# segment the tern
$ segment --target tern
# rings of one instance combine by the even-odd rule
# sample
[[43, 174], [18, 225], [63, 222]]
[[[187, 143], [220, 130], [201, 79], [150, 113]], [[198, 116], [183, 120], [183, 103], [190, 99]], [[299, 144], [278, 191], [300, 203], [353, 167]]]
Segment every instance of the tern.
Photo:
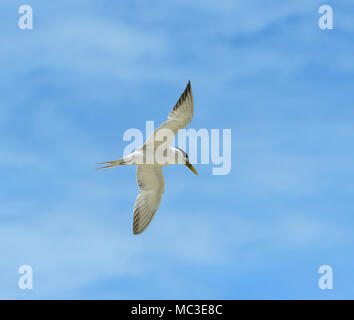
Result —
[[193, 118], [194, 108], [194, 104], [191, 85], [189, 81], [184, 91], [177, 102], [168, 115], [168, 120], [155, 130], [151, 136], [146, 141], [144, 145], [137, 149], [132, 153], [118, 160], [101, 162], [97, 164], [106, 165], [98, 169], [109, 168], [122, 165], [137, 165], [136, 175], [138, 186], [140, 192], [136, 199], [134, 206], [133, 225], [133, 234], [140, 234], [148, 227], [154, 216], [160, 204], [165, 185], [162, 168], [167, 165], [180, 164], [184, 164], [193, 172], [198, 176], [198, 173], [189, 161], [188, 156], [185, 151], [170, 145], [174, 137], [180, 129], [187, 127]]

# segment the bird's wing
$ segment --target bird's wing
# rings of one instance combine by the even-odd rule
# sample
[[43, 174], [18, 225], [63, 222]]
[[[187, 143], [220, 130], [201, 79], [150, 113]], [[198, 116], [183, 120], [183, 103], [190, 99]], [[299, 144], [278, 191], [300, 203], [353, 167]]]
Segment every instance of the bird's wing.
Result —
[[142, 232], [147, 228], [151, 221], [160, 204], [162, 196], [164, 189], [165, 182], [163, 177], [162, 166], [154, 165], [137, 165], [137, 180], [140, 193], [136, 199], [134, 207], [133, 228], [133, 233], [138, 234]]
[[[167, 137], [167, 146], [170, 145], [174, 137], [177, 133], [179, 129], [182, 129], [188, 126], [191, 121], [193, 117], [194, 109], [194, 105], [192, 91], [190, 81], [189, 81], [183, 93], [176, 104], [173, 108], [168, 115], [168, 120], [159, 127], [154, 132], [146, 141], [145, 145], [142, 147], [149, 148], [155, 148], [164, 142]], [[164, 134], [167, 132], [171, 133], [168, 135]], [[161, 136], [166, 136], [163, 140]]]

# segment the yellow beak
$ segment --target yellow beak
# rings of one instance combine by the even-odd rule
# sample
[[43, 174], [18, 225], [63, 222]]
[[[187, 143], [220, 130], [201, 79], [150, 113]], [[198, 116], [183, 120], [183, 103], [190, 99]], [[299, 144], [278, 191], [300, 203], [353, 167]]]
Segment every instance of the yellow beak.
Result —
[[187, 161], [185, 165], [193, 172], [197, 175], [198, 175], [197, 171], [195, 169], [189, 161]]

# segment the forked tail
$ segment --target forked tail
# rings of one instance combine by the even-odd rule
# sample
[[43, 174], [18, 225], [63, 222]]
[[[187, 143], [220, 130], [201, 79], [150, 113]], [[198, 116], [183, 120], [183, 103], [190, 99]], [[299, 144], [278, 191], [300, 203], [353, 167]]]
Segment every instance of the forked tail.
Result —
[[127, 163], [122, 159], [118, 159], [120, 160], [111, 161], [101, 162], [97, 163], [98, 165], [103, 164], [107, 165], [99, 168], [96, 169], [100, 169], [109, 168], [121, 165], [125, 165]]

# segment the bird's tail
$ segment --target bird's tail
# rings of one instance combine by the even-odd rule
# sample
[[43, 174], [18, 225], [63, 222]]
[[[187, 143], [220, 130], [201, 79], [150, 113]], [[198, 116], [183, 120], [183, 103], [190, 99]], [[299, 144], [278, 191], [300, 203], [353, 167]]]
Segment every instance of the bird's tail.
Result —
[[123, 160], [125, 159], [118, 159], [120, 160], [110, 161], [96, 163], [99, 165], [102, 164], [106, 165], [104, 166], [96, 169], [100, 169], [109, 168], [121, 165], [125, 165], [127, 163]]

